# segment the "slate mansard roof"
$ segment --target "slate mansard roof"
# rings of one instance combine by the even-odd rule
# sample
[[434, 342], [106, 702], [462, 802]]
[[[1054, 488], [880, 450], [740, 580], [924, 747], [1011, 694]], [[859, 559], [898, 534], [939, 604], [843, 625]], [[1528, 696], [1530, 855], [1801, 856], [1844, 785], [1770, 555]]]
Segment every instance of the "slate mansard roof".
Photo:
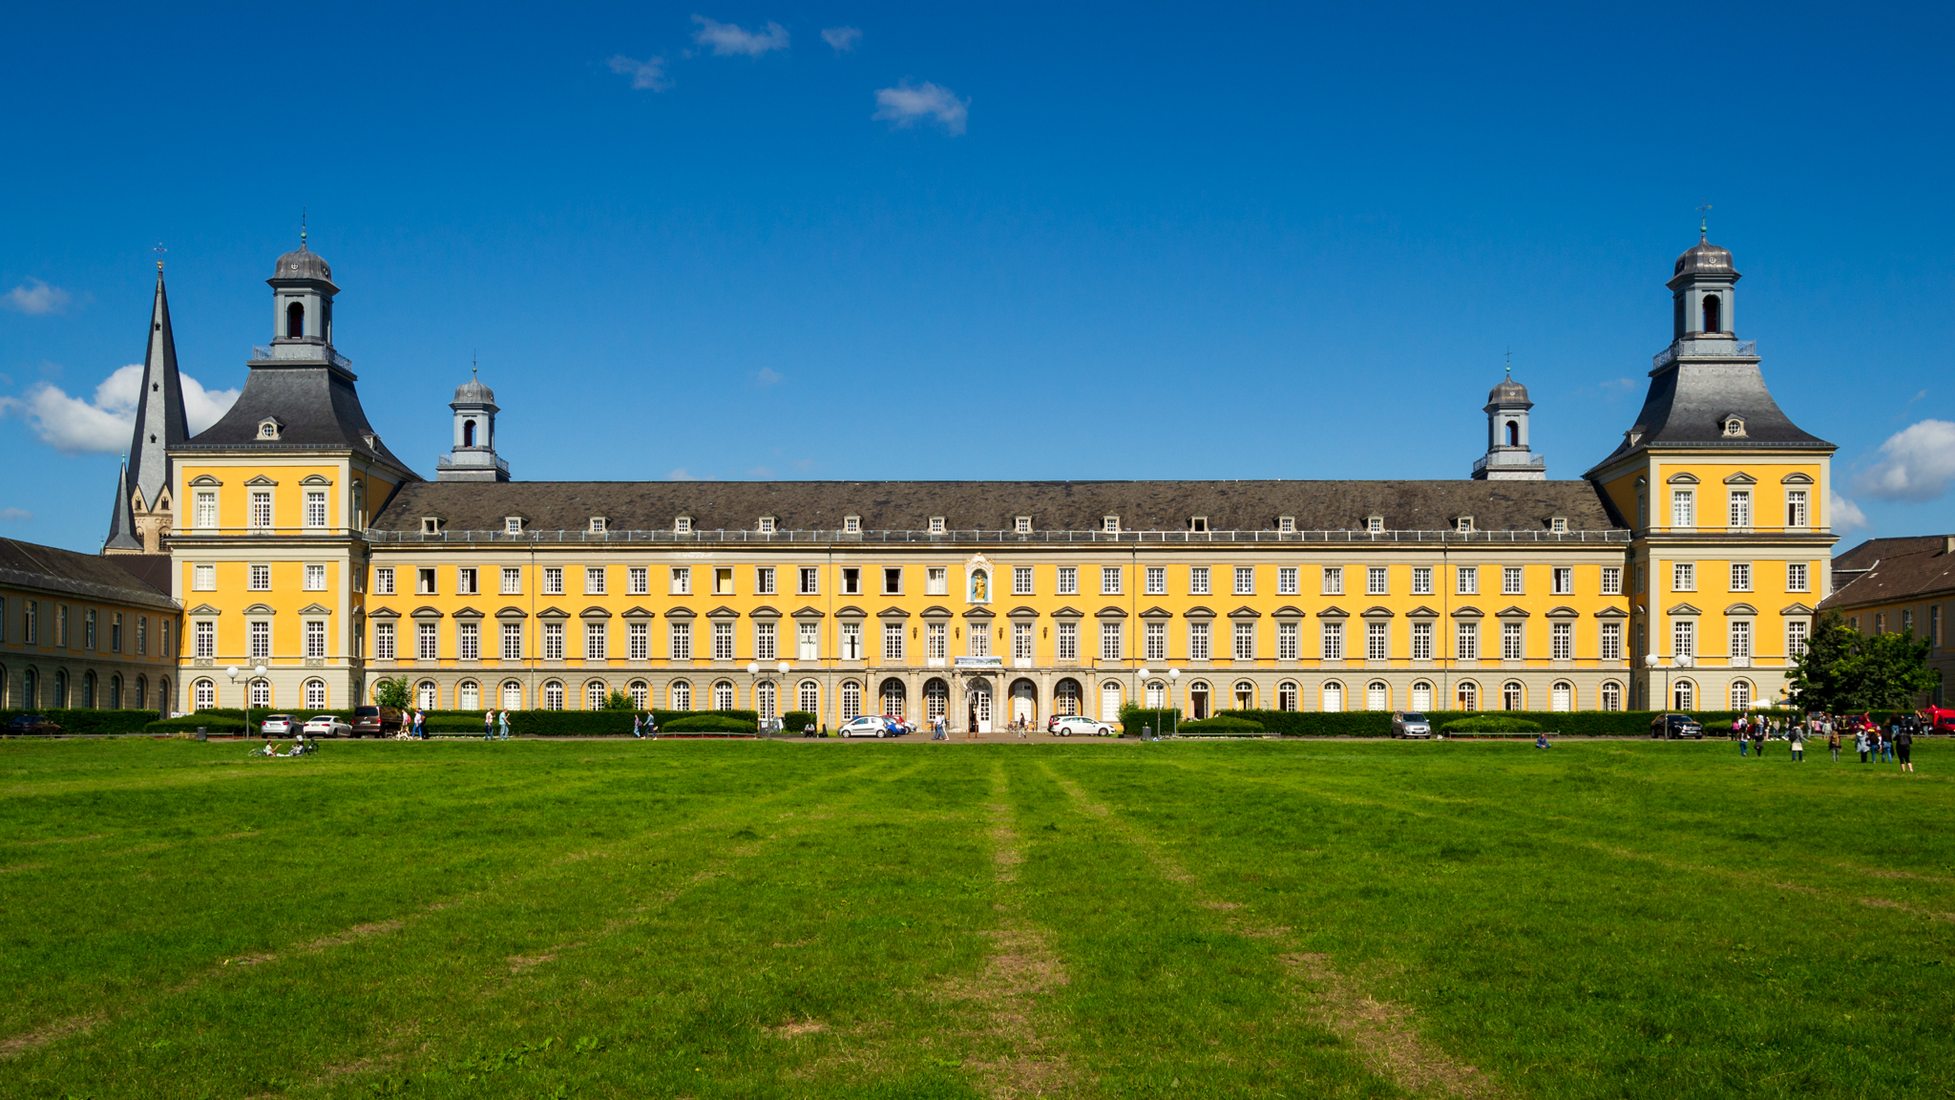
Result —
[[[383, 443], [367, 419], [355, 389], [356, 376], [338, 365], [312, 364], [285, 365], [254, 362], [239, 398], [219, 421], [178, 448], [187, 451], [247, 448], [253, 451], [344, 449], [380, 460], [404, 471], [410, 469]], [[268, 418], [279, 421], [278, 437], [274, 442], [260, 437], [259, 425]]]
[[1821, 611], [1910, 600], [1955, 593], [1955, 534], [1871, 539], [1836, 557], [1832, 569], [1839, 587], [1820, 604]]
[[177, 606], [170, 594], [170, 556], [166, 554], [103, 557], [0, 537], [0, 582], [21, 588], [173, 611]]
[[1627, 533], [1587, 481], [1208, 481], [868, 481], [411, 483], [403, 485], [374, 521], [374, 530], [418, 537], [424, 517], [437, 517], [450, 538], [462, 532], [502, 532], [506, 517], [522, 517], [525, 532], [586, 532], [591, 518], [602, 516], [609, 532], [672, 532], [676, 517], [689, 517], [694, 531], [754, 531], [761, 517], [772, 517], [778, 531], [841, 531], [847, 516], [858, 516], [862, 531], [924, 532], [939, 515], [951, 532], [1012, 532], [1017, 516], [1030, 516], [1034, 532], [1100, 532], [1106, 516], [1117, 516], [1122, 531], [1187, 532], [1193, 517], [1205, 517], [1208, 531], [1277, 531], [1279, 516], [1293, 517], [1297, 531], [1364, 531], [1368, 516], [1381, 516], [1388, 531], [1451, 531], [1460, 516], [1471, 516], [1475, 531], [1546, 533], [1559, 516], [1576, 539]]

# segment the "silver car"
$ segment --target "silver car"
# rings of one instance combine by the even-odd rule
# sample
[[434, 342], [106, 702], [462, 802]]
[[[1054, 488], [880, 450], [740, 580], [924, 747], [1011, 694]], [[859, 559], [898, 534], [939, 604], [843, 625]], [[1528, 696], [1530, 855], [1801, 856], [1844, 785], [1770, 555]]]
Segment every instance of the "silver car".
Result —
[[333, 715], [316, 715], [304, 723], [303, 732], [307, 737], [352, 737], [352, 727], [343, 720]]
[[1433, 733], [1431, 725], [1426, 715], [1420, 712], [1397, 712], [1392, 717], [1392, 734], [1395, 738], [1426, 739], [1432, 737]]

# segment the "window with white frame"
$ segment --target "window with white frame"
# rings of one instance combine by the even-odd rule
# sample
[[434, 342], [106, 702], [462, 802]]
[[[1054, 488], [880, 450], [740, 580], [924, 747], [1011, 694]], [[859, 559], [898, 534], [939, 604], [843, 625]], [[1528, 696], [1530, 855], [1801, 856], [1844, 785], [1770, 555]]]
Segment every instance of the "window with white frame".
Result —
[[670, 594], [677, 595], [690, 595], [692, 591], [692, 569], [687, 566], [675, 566], [670, 569]]
[[324, 680], [313, 678], [306, 681], [303, 694], [304, 702], [306, 709], [315, 711], [325, 709], [327, 702], [327, 689]]
[[1282, 515], [1278, 517], [1277, 530], [1282, 534], [1293, 534], [1296, 530], [1296, 524], [1294, 516], [1288, 515]]
[[1013, 590], [1014, 595], [1032, 595], [1034, 590], [1033, 568], [1028, 566], [1016, 566], [1012, 568]]
[[507, 535], [521, 535], [523, 528], [523, 519], [519, 516], [505, 516], [503, 532]]
[[1282, 566], [1277, 568], [1277, 595], [1297, 595], [1300, 591], [1300, 569], [1295, 566]]
[[395, 625], [390, 622], [376, 622], [374, 626], [373, 643], [374, 658], [378, 661], [393, 661], [396, 657], [396, 638]]
[[1554, 595], [1572, 595], [1574, 590], [1573, 581], [1573, 567], [1555, 567], [1551, 572], [1552, 589]]
[[885, 622], [882, 631], [882, 661], [887, 664], [901, 664], [904, 660], [905, 623], [897, 622]]
[[948, 596], [948, 571], [946, 567], [938, 566], [926, 567], [926, 585], [925, 594], [932, 596]]
[[990, 657], [991, 630], [988, 624], [981, 621], [971, 625], [965, 631], [967, 642], [967, 655], [973, 657]]
[[1604, 682], [1601, 688], [1601, 706], [1604, 711], [1619, 711], [1623, 709], [1622, 685], [1616, 681], [1612, 680]]
[[1550, 529], [1552, 533], [1561, 534], [1568, 532], [1568, 522], [1565, 516], [1553, 516], [1550, 521]]
[[899, 567], [884, 567], [882, 571], [882, 595], [899, 595], [903, 593], [903, 569]]
[[1455, 522], [1455, 530], [1459, 533], [1472, 533], [1474, 530], [1474, 520], [1472, 516], [1468, 515], [1458, 516]]
[[1787, 590], [1794, 592], [1808, 592], [1808, 567], [1806, 563], [1787, 563]]
[[1366, 516], [1366, 521], [1365, 528], [1368, 533], [1382, 533], [1385, 529], [1384, 517], [1379, 515]]
[[777, 593], [776, 571], [774, 567], [763, 566], [755, 568], [755, 595], [773, 595]]
[[269, 591], [271, 587], [270, 580], [271, 571], [268, 564], [250, 564], [247, 571], [247, 590], [252, 591]]
[[714, 595], [726, 596], [735, 595], [734, 571], [732, 567], [714, 567], [712, 571], [712, 590]]
[[945, 534], [946, 528], [946, 519], [942, 516], [932, 516], [928, 518], [928, 529], [930, 534], [937, 535]]
[[1203, 566], [1192, 566], [1190, 570], [1190, 595], [1209, 595], [1211, 591], [1210, 568]]
[[607, 517], [599, 516], [592, 516], [588, 518], [588, 531], [591, 533], [605, 533], [608, 528], [608, 522]]
[[1366, 593], [1373, 596], [1384, 595], [1388, 594], [1388, 568], [1383, 566], [1368, 566], [1366, 570]]
[[416, 568], [416, 593], [422, 595], [431, 595], [437, 593], [437, 570], [431, 567]]
[[1478, 593], [1478, 570], [1476, 566], [1461, 566], [1456, 569], [1457, 589], [1457, 594], [1469, 595]]
[[1078, 595], [1078, 571], [1076, 567], [1070, 566], [1060, 566], [1057, 570], [1057, 595]]
[[754, 624], [755, 647], [755, 659], [764, 662], [778, 660], [778, 643], [777, 624], [772, 621], [761, 621]]
[[500, 593], [504, 595], [514, 595], [521, 594], [522, 589], [521, 578], [522, 574], [520, 567], [503, 567], [500, 572]]
[[585, 623], [585, 658], [589, 661], [600, 661], [608, 659], [608, 637], [607, 624], [601, 621], [590, 621]]
[[1102, 595], [1118, 595], [1122, 593], [1124, 582], [1124, 568], [1119, 566], [1106, 566], [1101, 568], [1101, 589]]
[[1794, 528], [1802, 528], [1808, 526], [1809, 519], [1808, 498], [1807, 490], [1801, 489], [1793, 489], [1786, 492], [1786, 526]]
[[1677, 488], [1672, 490], [1672, 509], [1671, 526], [1681, 528], [1695, 527], [1694, 490], [1687, 488]]
[[1623, 659], [1623, 625], [1619, 622], [1603, 622], [1600, 628], [1600, 659], [1605, 662], [1617, 662]]
[[840, 590], [842, 595], [860, 595], [862, 591], [861, 584], [861, 571], [859, 567], [843, 567], [840, 572]]
[[438, 658], [438, 643], [437, 624], [433, 622], [418, 622], [416, 626], [417, 642], [416, 651], [417, 659], [421, 661], [432, 661]]
[[457, 568], [457, 580], [456, 593], [462, 595], [474, 595], [479, 594], [479, 573], [476, 567], [463, 566]]
[[1256, 572], [1252, 566], [1236, 566], [1233, 571], [1234, 579], [1234, 595], [1253, 595], [1255, 591], [1254, 577]]
[[860, 683], [854, 680], [846, 680], [841, 685], [841, 717], [844, 722], [859, 716], [862, 712], [862, 691]]
[[563, 661], [565, 652], [565, 635], [564, 624], [560, 622], [545, 622], [542, 629], [542, 658], [547, 661]]
[[1431, 566], [1414, 566], [1411, 571], [1411, 592], [1415, 595], [1429, 595], [1434, 594], [1434, 572]]
[[1475, 661], [1479, 660], [1478, 645], [1478, 623], [1473, 621], [1461, 621], [1456, 624], [1456, 658], [1462, 661]]
[[1207, 662], [1211, 656], [1211, 624], [1205, 621], [1189, 622], [1189, 660], [1199, 662]]
[[1572, 659], [1572, 640], [1573, 624], [1568, 622], [1553, 622], [1551, 626], [1551, 659], [1555, 661], [1568, 661]]
[[1520, 567], [1509, 566], [1502, 569], [1502, 595], [1515, 595], [1524, 594], [1524, 570]]
[[1507, 621], [1502, 623], [1502, 644], [1501, 658], [1506, 661], [1518, 661], [1524, 658], [1523, 641], [1523, 623], [1516, 621]]
[[1787, 655], [1789, 659], [1796, 660], [1805, 654], [1810, 629], [1808, 621], [1801, 619], [1787, 619], [1785, 629]]
[[1434, 625], [1429, 621], [1415, 621], [1411, 623], [1410, 637], [1411, 645], [1410, 649], [1411, 659], [1415, 661], [1431, 661], [1433, 657]]
[[1118, 621], [1108, 620], [1100, 622], [1100, 659], [1106, 661], [1117, 661], [1123, 658], [1123, 624]]
[[269, 528], [273, 525], [272, 494], [269, 489], [253, 489], [250, 494], [249, 518], [251, 527], [260, 529]]
[[1690, 619], [1679, 619], [1673, 622], [1673, 654], [1680, 656], [1695, 656], [1695, 621]]
[[1246, 621], [1233, 622], [1232, 641], [1232, 655], [1235, 660], [1248, 661], [1255, 659], [1255, 623]]
[[798, 579], [798, 594], [805, 595], [819, 594], [819, 571], [817, 567], [799, 567], [797, 571]]
[[1167, 623], [1157, 621], [1151, 621], [1144, 624], [1143, 631], [1144, 636], [1143, 659], [1149, 661], [1165, 661], [1167, 657]]
[[1751, 492], [1747, 489], [1731, 489], [1728, 495], [1728, 525], [1733, 528], [1750, 528], [1752, 524], [1752, 501]]
[[947, 624], [940, 622], [932, 622], [925, 625], [926, 660], [941, 662], [947, 658]]
[[1681, 592], [1694, 591], [1696, 587], [1694, 563], [1676, 562], [1673, 566], [1673, 591]]
[[[214, 657], [215, 624], [208, 620], [200, 620], [193, 623], [193, 638], [192, 655], [198, 658], [209, 659]], [[27, 622], [28, 628], [25, 639], [28, 643], [34, 641], [31, 616]]]
[[1012, 651], [1013, 659], [1018, 662], [1028, 662], [1033, 660], [1034, 635], [1033, 624], [1026, 622], [1015, 622], [1012, 626]]
[[1118, 515], [1107, 515], [1103, 517], [1102, 529], [1103, 533], [1116, 534], [1120, 531], [1120, 523]]
[[811, 621], [804, 621], [796, 624], [797, 659], [805, 662], [818, 660], [820, 656], [820, 623]]
[[1321, 623], [1322, 660], [1327, 661], [1340, 661], [1344, 659], [1344, 623], [1340, 620], [1326, 620]]
[[1064, 620], [1056, 625], [1056, 635], [1055, 654], [1058, 661], [1064, 664], [1073, 664], [1078, 662], [1078, 623]]
[[395, 595], [395, 571], [393, 567], [376, 567], [374, 573], [374, 592], [379, 595]]
[[1366, 622], [1366, 661], [1381, 662], [1389, 659], [1389, 622], [1375, 620]]
[[692, 625], [690, 621], [674, 621], [669, 624], [668, 639], [670, 659], [674, 661], [690, 661], [692, 657]]
[[506, 662], [520, 661], [523, 657], [523, 625], [518, 622], [506, 622], [501, 624], [501, 645], [500, 649], [501, 659]]
[[632, 566], [627, 569], [627, 595], [649, 595], [649, 568], [642, 566]]
[[195, 527], [208, 529], [217, 527], [217, 498], [215, 490], [198, 490], [195, 494], [194, 507]]
[[849, 534], [857, 534], [861, 532], [861, 523], [859, 515], [848, 515], [844, 517], [843, 526], [843, 532]]
[[542, 595], [564, 595], [564, 572], [561, 567], [547, 566], [542, 570]]
[[690, 711], [692, 707], [692, 691], [690, 683], [684, 679], [671, 682], [668, 692], [672, 709], [679, 711]]
[[734, 659], [735, 650], [734, 643], [734, 624], [730, 621], [714, 621], [711, 626], [712, 659], [716, 661], [730, 661]]
[[327, 495], [323, 489], [306, 489], [304, 497], [304, 525], [310, 528], [324, 528], [327, 524]]
[[1342, 567], [1336, 566], [1327, 566], [1322, 568], [1321, 585], [1321, 593], [1325, 595], [1344, 595], [1344, 571]]
[[1622, 569], [1618, 566], [1606, 566], [1601, 568], [1601, 595], [1622, 595]]
[[846, 661], [859, 661], [863, 659], [862, 636], [862, 624], [858, 622], [844, 622], [839, 625], [840, 657]]
[[1730, 591], [1735, 592], [1750, 592], [1752, 587], [1752, 568], [1750, 563], [1732, 562], [1730, 566]]
[[480, 625], [474, 622], [457, 623], [457, 658], [463, 661], [476, 661], [480, 659]]
[[1292, 662], [1300, 660], [1300, 624], [1294, 621], [1278, 622], [1276, 635], [1277, 651], [1276, 656], [1279, 661]]
[[757, 532], [763, 534], [774, 534], [777, 529], [776, 516], [762, 516], [757, 518]]

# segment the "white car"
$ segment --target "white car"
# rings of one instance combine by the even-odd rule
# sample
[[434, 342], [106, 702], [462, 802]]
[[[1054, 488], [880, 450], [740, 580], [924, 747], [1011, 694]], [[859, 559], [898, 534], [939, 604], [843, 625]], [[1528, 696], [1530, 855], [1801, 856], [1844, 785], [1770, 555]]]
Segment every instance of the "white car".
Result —
[[1117, 732], [1111, 724], [1080, 715], [1061, 716], [1053, 721], [1050, 731], [1055, 736], [1070, 736], [1075, 733], [1105, 736], [1113, 736]]
[[352, 730], [348, 723], [332, 715], [316, 715], [304, 723], [303, 732], [307, 737], [331, 737], [352, 736]]
[[890, 735], [889, 722], [880, 715], [861, 715], [843, 723], [839, 730], [839, 736], [844, 738], [859, 737], [884, 738]]
[[261, 734], [267, 736], [285, 736], [291, 734], [294, 728], [294, 721], [290, 715], [274, 713], [266, 716], [261, 723]]

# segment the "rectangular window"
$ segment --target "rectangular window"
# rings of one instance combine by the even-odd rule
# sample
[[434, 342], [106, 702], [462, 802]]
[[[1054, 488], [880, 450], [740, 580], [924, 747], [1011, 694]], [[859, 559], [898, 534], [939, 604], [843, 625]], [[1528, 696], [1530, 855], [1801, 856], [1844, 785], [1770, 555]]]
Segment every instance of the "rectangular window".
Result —
[[1603, 622], [1600, 628], [1600, 658], [1605, 662], [1619, 662], [1623, 656], [1623, 625], [1619, 622]]
[[1457, 594], [1469, 595], [1478, 593], [1478, 577], [1477, 566], [1463, 566], [1457, 568]]
[[564, 595], [564, 572], [562, 568], [552, 566], [543, 568], [542, 585], [542, 595]]
[[543, 646], [542, 659], [555, 662], [564, 660], [565, 648], [564, 623], [558, 622], [545, 622], [543, 626]]
[[1340, 661], [1344, 659], [1344, 634], [1343, 623], [1340, 619], [1321, 622], [1322, 660], [1327, 661]]
[[1277, 660], [1285, 662], [1293, 662], [1300, 659], [1300, 625], [1292, 620], [1277, 623]]
[[1209, 595], [1211, 591], [1210, 582], [1210, 571], [1208, 567], [1196, 566], [1190, 568], [1190, 595]]
[[323, 659], [326, 655], [326, 623], [321, 620], [306, 620], [303, 625], [304, 656], [309, 659]]
[[1672, 494], [1672, 517], [1671, 526], [1681, 528], [1695, 527], [1694, 491], [1689, 489], [1675, 489]]
[[1695, 590], [1695, 580], [1694, 563], [1673, 562], [1673, 591], [1684, 592]]
[[84, 635], [83, 648], [87, 650], [95, 650], [97, 641], [96, 630], [97, 614], [94, 609], [87, 609], [84, 613]]
[[1695, 656], [1694, 644], [1695, 640], [1694, 620], [1681, 619], [1673, 622], [1673, 654], [1683, 656]]
[[714, 567], [713, 572], [713, 594], [719, 596], [729, 596], [735, 594], [734, 579], [734, 571], [732, 567]]
[[778, 659], [777, 624], [771, 621], [755, 622], [755, 659], [761, 661], [774, 661]]
[[1601, 595], [1622, 595], [1622, 569], [1618, 566], [1604, 566], [1601, 571]]
[[1322, 571], [1321, 593], [1325, 595], [1344, 595], [1344, 573], [1342, 567], [1324, 567]]
[[948, 596], [948, 589], [947, 568], [939, 566], [926, 567], [926, 595], [933, 596]]
[[1502, 569], [1502, 595], [1515, 595], [1524, 594], [1523, 582], [1524, 578], [1524, 572], [1522, 568], [1509, 566]]
[[776, 570], [772, 567], [756, 567], [755, 574], [755, 593], [759, 595], [773, 595], [777, 593], [776, 582]]
[[304, 509], [304, 524], [310, 528], [324, 528], [327, 524], [327, 506], [326, 491], [319, 489], [309, 489], [305, 492]]
[[635, 621], [627, 624], [627, 659], [634, 662], [644, 662], [650, 660], [649, 643], [649, 622]]
[[514, 622], [506, 622], [501, 625], [501, 659], [508, 662], [520, 661], [523, 657], [523, 624]]
[[605, 595], [607, 591], [607, 570], [603, 566], [585, 567], [585, 595]]
[[1104, 661], [1117, 661], [1123, 658], [1123, 627], [1119, 621], [1104, 621], [1100, 623], [1101, 631], [1100, 658]]
[[1251, 622], [1234, 622], [1232, 626], [1232, 658], [1240, 661], [1250, 661], [1255, 659], [1255, 624]]
[[638, 566], [628, 567], [627, 574], [627, 595], [649, 595], [649, 567]]
[[[23, 620], [23, 641], [28, 644], [38, 644], [38, 601], [30, 599], [24, 601]], [[203, 657], [209, 654], [198, 654]]]
[[1167, 623], [1154, 621], [1144, 623], [1144, 660], [1153, 661], [1165, 661], [1167, 657]]
[[1808, 498], [1806, 490], [1788, 490], [1786, 497], [1787, 527], [1802, 528], [1808, 526]]
[[716, 661], [732, 661], [735, 655], [733, 623], [729, 621], [716, 621], [711, 624], [712, 659]]
[[195, 528], [215, 528], [217, 524], [217, 502], [215, 490], [198, 490], [195, 495]]
[[1572, 659], [1572, 636], [1573, 624], [1566, 622], [1556, 622], [1551, 624], [1551, 659], [1557, 661], [1568, 661]]
[[374, 573], [374, 590], [377, 595], [395, 595], [395, 571], [393, 567], [376, 567]]
[[1253, 567], [1239, 566], [1234, 568], [1234, 595], [1253, 595], [1255, 590]]
[[886, 664], [902, 664], [904, 659], [905, 624], [898, 622], [883, 623], [882, 638], [882, 661]]
[[465, 661], [476, 661], [480, 659], [480, 625], [474, 622], [458, 623], [457, 654], [459, 659]]
[[1189, 660], [1196, 662], [1206, 662], [1210, 660], [1210, 624], [1206, 622], [1190, 622], [1189, 627]]
[[1144, 579], [1144, 587], [1146, 595], [1164, 595], [1166, 591], [1166, 568], [1159, 566], [1150, 566], [1145, 568]]
[[1388, 594], [1388, 567], [1373, 566], [1366, 569], [1366, 589], [1367, 595], [1375, 596]]
[[1747, 563], [1730, 563], [1730, 591], [1735, 592], [1751, 592], [1751, 565]]
[[1519, 622], [1503, 622], [1502, 627], [1502, 659], [1508, 661], [1518, 661], [1524, 658], [1523, 641], [1523, 624]]
[[941, 662], [947, 658], [947, 624], [940, 622], [932, 622], [925, 625], [926, 660]]
[[1477, 623], [1470, 621], [1461, 621], [1456, 624], [1456, 656], [1459, 661], [1477, 661], [1479, 656], [1478, 651], [1478, 632]]
[[686, 566], [671, 567], [670, 574], [670, 594], [677, 595], [690, 595], [692, 591], [692, 579], [691, 568]]
[[1078, 660], [1078, 623], [1069, 621], [1057, 623], [1056, 632], [1056, 659], [1063, 664], [1076, 664]]
[[1118, 595], [1122, 593], [1124, 582], [1124, 568], [1116, 566], [1101, 567], [1101, 589], [1102, 595]]
[[585, 622], [585, 651], [584, 656], [587, 661], [602, 661], [608, 659], [608, 637], [607, 624], [601, 621]]
[[1553, 595], [1572, 595], [1574, 590], [1573, 581], [1573, 567], [1555, 567], [1551, 574]]
[[841, 593], [845, 595], [861, 595], [861, 569], [853, 567], [846, 567], [841, 570]]
[[1432, 568], [1427, 566], [1417, 566], [1412, 568], [1412, 595], [1430, 595], [1434, 593], [1434, 573]]
[[799, 567], [798, 572], [798, 594], [806, 595], [819, 594], [819, 570], [815, 567]]
[[262, 529], [270, 528], [273, 524], [272, 495], [269, 490], [257, 489], [250, 492], [250, 527]]
[[270, 587], [270, 570], [268, 565], [262, 564], [253, 564], [248, 567], [248, 579], [247, 588], [251, 591], [268, 591]]
[[379, 622], [374, 624], [374, 634], [373, 647], [375, 659], [379, 661], [393, 661], [396, 656], [396, 642], [395, 625], [390, 622]]
[[899, 567], [885, 567], [882, 571], [882, 595], [901, 595], [903, 591], [903, 569]]
[[[193, 656], [206, 659], [214, 657], [214, 623], [206, 620], [193, 623]], [[34, 642], [30, 616], [27, 641]]]
[[820, 624], [816, 622], [799, 622], [797, 626], [797, 658], [802, 661], [814, 661], [819, 659], [820, 655], [819, 641], [820, 637]]
[[1806, 649], [1810, 623], [1801, 619], [1791, 619], [1786, 622], [1786, 646], [1788, 657], [1795, 660], [1803, 656]]
[[1278, 567], [1277, 576], [1277, 595], [1297, 595], [1300, 591], [1300, 571], [1298, 567], [1292, 566]]
[[417, 594], [426, 595], [436, 594], [436, 570], [430, 567], [417, 569]]
[[1068, 566], [1060, 566], [1057, 571], [1057, 594], [1062, 595], [1078, 595], [1078, 571], [1076, 567]]
[[268, 658], [271, 653], [270, 637], [271, 633], [271, 623], [263, 621], [253, 621], [248, 624], [248, 657], [255, 660]]
[[1808, 566], [1804, 563], [1787, 563], [1787, 590], [1793, 592], [1808, 592]]
[[[845, 661], [863, 661], [861, 622], [845, 622], [840, 624], [839, 632], [840, 640], [840, 658]], [[981, 627], [970, 632], [974, 636], [985, 633], [985, 629]]]
[[1012, 625], [1013, 653], [1014, 660], [1020, 662], [1029, 662], [1033, 660], [1034, 650], [1034, 635], [1033, 624], [1026, 622], [1017, 622]]
[[417, 660], [432, 661], [437, 659], [438, 653], [437, 624], [430, 622], [416, 623], [417, 631]]
[[474, 595], [479, 594], [479, 577], [478, 570], [474, 567], [458, 567], [456, 593], [460, 595]]
[[1747, 620], [1734, 620], [1729, 623], [1730, 656], [1734, 659], [1749, 659], [1752, 655], [1752, 623]]
[[520, 594], [522, 590], [521, 579], [521, 569], [516, 567], [503, 567], [501, 571], [500, 593], [504, 595], [513, 595]]
[[991, 637], [990, 628], [982, 623], [978, 623], [974, 629], [967, 629], [966, 634], [968, 655], [972, 657], [990, 657], [990, 641]]
[[1411, 660], [1429, 662], [1433, 660], [1434, 644], [1434, 624], [1429, 621], [1416, 621], [1411, 624]]
[[215, 590], [215, 571], [213, 565], [205, 564], [195, 564], [192, 570], [192, 588], [196, 591], [208, 591]]
[[1729, 526], [1733, 528], [1750, 528], [1752, 524], [1751, 494], [1749, 490], [1732, 489], [1729, 494], [1728, 503], [1728, 512]]
[[1381, 621], [1368, 621], [1366, 625], [1366, 660], [1373, 662], [1382, 662], [1389, 659], [1389, 623]]
[[325, 565], [309, 563], [304, 566], [303, 579], [304, 590], [311, 591], [324, 591], [327, 586]]
[[1018, 566], [1012, 569], [1014, 595], [1032, 595], [1034, 591], [1033, 571], [1032, 567]]

